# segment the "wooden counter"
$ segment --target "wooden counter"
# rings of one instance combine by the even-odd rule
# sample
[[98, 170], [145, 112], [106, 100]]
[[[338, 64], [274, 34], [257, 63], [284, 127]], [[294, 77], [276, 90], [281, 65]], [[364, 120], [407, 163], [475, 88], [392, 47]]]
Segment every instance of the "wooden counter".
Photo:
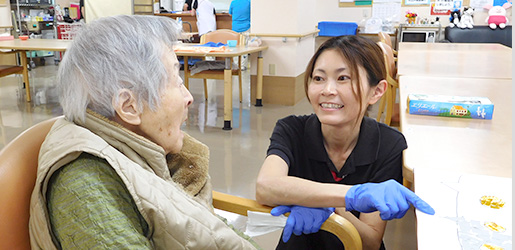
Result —
[[[183, 31], [185, 32], [198, 32], [196, 16], [189, 11], [185, 12], [179, 13], [163, 13], [155, 14], [153, 15], [162, 16], [166, 16], [175, 19], [177, 19], [177, 17], [181, 17], [183, 22]], [[216, 19], [217, 29], [232, 29], [232, 16], [227, 13], [217, 13], [216, 15]], [[190, 26], [186, 23], [184, 22], [189, 22], [191, 25], [191, 31], [190, 30]]]

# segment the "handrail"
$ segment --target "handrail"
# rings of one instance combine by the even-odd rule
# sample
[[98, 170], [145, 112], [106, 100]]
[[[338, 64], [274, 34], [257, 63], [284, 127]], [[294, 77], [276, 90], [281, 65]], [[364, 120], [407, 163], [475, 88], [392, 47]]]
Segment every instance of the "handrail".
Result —
[[300, 34], [281, 34], [263, 33], [253, 33], [249, 34], [249, 36], [266, 37], [274, 37], [293, 38], [301, 38], [315, 34], [317, 34], [320, 30], [317, 29], [317, 30]]

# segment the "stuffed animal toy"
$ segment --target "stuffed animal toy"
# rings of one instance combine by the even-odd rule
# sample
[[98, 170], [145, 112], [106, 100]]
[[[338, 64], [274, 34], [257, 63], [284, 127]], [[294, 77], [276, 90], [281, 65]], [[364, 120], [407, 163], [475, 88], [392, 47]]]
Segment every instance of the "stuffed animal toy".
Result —
[[469, 28], [469, 29], [473, 28], [474, 23], [473, 18], [474, 9], [471, 7], [464, 7], [464, 9], [460, 19], [460, 21], [457, 26], [462, 29]]
[[508, 19], [506, 17], [506, 9], [510, 8], [512, 6], [511, 3], [507, 2], [508, 3], [505, 3], [501, 6], [494, 6], [490, 5], [484, 6], [484, 8], [489, 10], [488, 12], [489, 16], [487, 17], [486, 21], [491, 29], [495, 29], [498, 27], [502, 29], [504, 29], [505, 28], [507, 23], [508, 23]]
[[458, 26], [457, 25], [459, 24], [460, 20], [461, 14], [459, 9], [454, 9], [450, 14], [450, 16], [449, 21], [450, 19], [449, 27], [453, 28]]

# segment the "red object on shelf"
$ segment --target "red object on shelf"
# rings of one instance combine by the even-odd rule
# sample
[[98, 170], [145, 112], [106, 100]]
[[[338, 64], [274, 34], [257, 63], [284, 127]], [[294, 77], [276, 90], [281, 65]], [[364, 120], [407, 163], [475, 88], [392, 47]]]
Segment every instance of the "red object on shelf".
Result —
[[58, 39], [67, 40], [73, 40], [73, 39], [77, 34], [79, 32], [83, 25], [83, 23], [78, 22], [76, 23], [58, 23], [57, 28], [57, 37]]

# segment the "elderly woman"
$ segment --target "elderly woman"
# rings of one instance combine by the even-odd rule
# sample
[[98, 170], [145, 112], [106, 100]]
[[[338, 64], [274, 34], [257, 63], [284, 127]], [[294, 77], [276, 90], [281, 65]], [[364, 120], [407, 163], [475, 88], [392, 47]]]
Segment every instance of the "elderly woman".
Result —
[[31, 200], [30, 234], [32, 247], [46, 249], [155, 249], [181, 249], [185, 248], [208, 249], [254, 249], [254, 243], [233, 230], [215, 215], [211, 203], [211, 187], [208, 172], [208, 147], [181, 131], [181, 125], [187, 118], [188, 108], [193, 99], [179, 75], [179, 64], [172, 48], [178, 36], [177, 24], [171, 18], [148, 16], [115, 16], [100, 19], [85, 26], [68, 50], [60, 66], [58, 74], [59, 95], [65, 118], [56, 121], [41, 148], [36, 185]]

